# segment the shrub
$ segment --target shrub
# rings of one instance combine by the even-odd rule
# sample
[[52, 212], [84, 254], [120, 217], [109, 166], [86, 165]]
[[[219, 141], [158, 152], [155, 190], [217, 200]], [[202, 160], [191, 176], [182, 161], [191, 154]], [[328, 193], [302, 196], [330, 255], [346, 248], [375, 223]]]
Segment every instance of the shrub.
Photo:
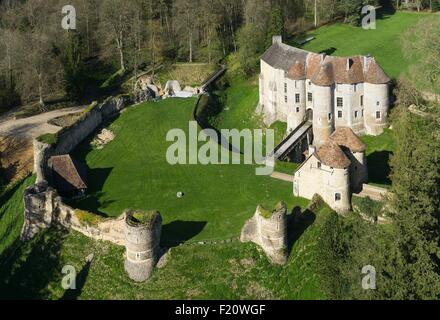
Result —
[[97, 215], [84, 210], [76, 209], [75, 212], [75, 214], [79, 221], [81, 225], [93, 226], [97, 226], [99, 223], [103, 221], [103, 218]]
[[37, 141], [51, 145], [55, 145], [57, 142], [58, 138], [57, 134], [47, 133], [42, 135], [37, 138]]

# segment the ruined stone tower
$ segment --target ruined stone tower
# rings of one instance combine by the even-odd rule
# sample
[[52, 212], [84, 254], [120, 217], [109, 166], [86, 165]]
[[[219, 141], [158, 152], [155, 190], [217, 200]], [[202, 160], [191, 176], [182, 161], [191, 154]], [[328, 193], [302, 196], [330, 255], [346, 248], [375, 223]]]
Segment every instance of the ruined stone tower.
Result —
[[240, 238], [241, 242], [253, 242], [262, 247], [263, 250], [272, 262], [278, 264], [286, 264], [288, 255], [287, 248], [287, 209], [285, 203], [281, 202], [271, 211], [267, 210], [259, 205], [253, 217], [249, 220], [246, 223], [242, 230]]
[[126, 248], [125, 269], [131, 279], [135, 281], [141, 282], [146, 280], [150, 277], [159, 257], [160, 239], [162, 224], [162, 219], [160, 213], [156, 211], [145, 212], [126, 210], [125, 227], [125, 236], [126, 240], [125, 244]]

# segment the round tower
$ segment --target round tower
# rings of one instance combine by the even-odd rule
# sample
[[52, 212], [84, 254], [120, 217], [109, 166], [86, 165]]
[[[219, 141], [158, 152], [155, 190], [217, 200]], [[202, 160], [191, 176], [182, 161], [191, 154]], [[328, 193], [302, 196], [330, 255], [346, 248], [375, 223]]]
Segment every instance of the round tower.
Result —
[[364, 94], [365, 107], [364, 112], [364, 123], [366, 134], [373, 135], [380, 135], [387, 126], [388, 122], [389, 98], [389, 85], [390, 79], [388, 77], [377, 63], [374, 58], [368, 57], [364, 57], [364, 69], [365, 73]]
[[365, 130], [366, 134], [371, 135], [380, 135], [387, 126], [388, 124], [389, 95], [388, 84], [377, 84], [365, 83], [364, 86], [365, 107], [364, 112], [364, 122]]
[[257, 218], [257, 229], [259, 230], [259, 234], [261, 245], [273, 262], [279, 264], [283, 264], [287, 262], [287, 209], [284, 202], [278, 203], [273, 211], [266, 210], [260, 206], [257, 209], [256, 220]]
[[327, 176], [326, 201], [334, 210], [340, 213], [347, 212], [351, 210], [351, 200], [350, 183], [350, 179], [349, 168], [348, 167], [344, 168], [334, 168], [330, 171], [326, 173]]
[[135, 281], [141, 282], [146, 280], [150, 277], [159, 256], [159, 250], [162, 221], [161, 215], [156, 211], [142, 212], [144, 211], [126, 211], [125, 226], [125, 244], [126, 248], [125, 265], [125, 269], [131, 279]]
[[312, 84], [313, 96], [313, 133], [314, 139], [313, 144], [318, 148], [325, 143], [333, 131], [333, 125], [334, 117], [332, 107], [332, 89], [331, 85], [324, 86]]

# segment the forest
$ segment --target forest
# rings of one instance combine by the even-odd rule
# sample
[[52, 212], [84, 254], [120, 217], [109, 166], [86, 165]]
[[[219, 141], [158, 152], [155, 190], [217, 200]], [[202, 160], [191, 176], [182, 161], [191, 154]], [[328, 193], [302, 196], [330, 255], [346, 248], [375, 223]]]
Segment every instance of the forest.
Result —
[[371, 0], [217, 0], [210, 1], [202, 0], [73, 0], [69, 3], [75, 8], [76, 20], [75, 30], [66, 30], [61, 27], [65, 2], [58, 0], [0, 0], [0, 114], [17, 105], [35, 104], [44, 111], [48, 102], [61, 100], [90, 102], [96, 92], [97, 82], [113, 74], [119, 75], [129, 73], [136, 74], [142, 70], [155, 68], [162, 64], [181, 62], [192, 62], [219, 63], [232, 53], [240, 63], [241, 71], [251, 75], [257, 68], [259, 55], [267, 48], [273, 34], [282, 34], [286, 37], [293, 37], [314, 27], [338, 20], [355, 25], [360, 23], [362, 6], [367, 4], [391, 10], [403, 7], [414, 10], [438, 10], [440, 0], [383, 1]]

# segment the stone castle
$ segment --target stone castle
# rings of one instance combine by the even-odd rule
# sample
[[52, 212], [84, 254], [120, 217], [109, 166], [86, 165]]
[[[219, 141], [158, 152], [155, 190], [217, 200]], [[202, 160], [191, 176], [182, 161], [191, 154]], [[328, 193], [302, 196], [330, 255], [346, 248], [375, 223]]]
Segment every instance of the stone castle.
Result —
[[261, 71], [259, 79], [259, 108], [267, 126], [278, 120], [287, 123], [288, 132], [295, 130], [307, 119], [313, 122], [314, 146], [319, 147], [325, 142], [337, 127], [349, 127], [357, 134], [379, 135], [387, 125], [389, 102], [389, 84], [390, 80], [372, 56], [337, 57], [313, 53], [284, 44], [280, 36], [274, 36], [273, 45], [261, 56]]
[[[390, 80], [372, 56], [337, 57], [313, 53], [284, 44], [280, 36], [274, 36], [272, 46], [261, 56], [261, 71], [259, 79], [259, 104], [257, 111], [262, 115], [266, 126], [276, 121], [287, 122], [287, 131], [289, 143], [296, 146], [294, 159], [306, 159], [294, 175], [293, 194], [312, 200], [313, 194], [319, 194], [335, 211], [344, 212], [351, 210], [351, 193], [361, 191], [368, 178], [368, 173], [365, 152], [366, 147], [356, 135], [380, 135], [388, 124], [389, 98], [389, 86]], [[303, 133], [310, 129], [312, 138]]]
[[294, 174], [293, 191], [294, 195], [309, 199], [312, 199], [315, 194], [320, 195], [325, 202], [337, 212], [343, 213], [351, 210], [351, 196], [352, 192], [358, 192], [362, 190], [363, 186], [368, 180], [368, 172], [365, 154], [366, 146], [354, 133], [349, 127], [338, 128], [323, 145], [310, 155]]

